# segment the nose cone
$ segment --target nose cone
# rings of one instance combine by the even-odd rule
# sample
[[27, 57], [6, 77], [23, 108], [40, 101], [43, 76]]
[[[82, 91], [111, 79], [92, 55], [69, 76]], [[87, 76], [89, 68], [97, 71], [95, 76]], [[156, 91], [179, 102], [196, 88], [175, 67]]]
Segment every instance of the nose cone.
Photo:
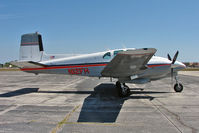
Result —
[[182, 70], [186, 68], [186, 65], [181, 62], [177, 61], [173, 64], [177, 67], [173, 68], [177, 71]]

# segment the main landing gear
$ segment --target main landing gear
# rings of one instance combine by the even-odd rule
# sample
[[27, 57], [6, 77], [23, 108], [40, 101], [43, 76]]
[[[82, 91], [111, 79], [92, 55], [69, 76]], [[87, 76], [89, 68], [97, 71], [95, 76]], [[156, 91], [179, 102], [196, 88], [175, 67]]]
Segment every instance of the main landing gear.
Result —
[[117, 90], [118, 88], [118, 93], [120, 97], [126, 97], [130, 95], [130, 90], [128, 86], [126, 85], [124, 84], [126, 83], [120, 83], [118, 80], [116, 83]]
[[183, 85], [180, 83], [179, 83], [177, 75], [175, 76], [176, 84], [175, 83], [174, 87], [175, 92], [182, 92], [183, 88]]

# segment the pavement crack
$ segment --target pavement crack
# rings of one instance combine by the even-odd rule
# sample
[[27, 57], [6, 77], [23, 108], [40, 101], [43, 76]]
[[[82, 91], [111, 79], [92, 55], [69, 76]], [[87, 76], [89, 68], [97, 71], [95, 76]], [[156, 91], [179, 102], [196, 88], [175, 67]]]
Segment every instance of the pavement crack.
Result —
[[[182, 133], [182, 131], [177, 127], [178, 126], [173, 123], [175, 122], [173, 122], [168, 118], [166, 114], [161, 111], [161, 110], [162, 109], [174, 116], [177, 121], [183, 126], [188, 128], [191, 129], [192, 133], [197, 133], [198, 130], [193, 127], [190, 126], [185, 124], [180, 118], [180, 116], [175, 113], [171, 111], [165, 107], [161, 105], [157, 105], [155, 104], [151, 101], [150, 101], [157, 110], [164, 116], [165, 116], [165, 117], [171, 124], [177, 128], [177, 130], [181, 132]], [[156, 101], [162, 104], [162, 102], [160, 102], [160, 101], [156, 99]], [[159, 108], [161, 107], [161, 109]]]
[[169, 119], [167, 115], [163, 112], [161, 110], [158, 105], [156, 105], [151, 101], [150, 101], [155, 109], [157, 109], [169, 122], [170, 123], [181, 133], [184, 133], [180, 130], [181, 129], [176, 126], [178, 125], [174, 125], [176, 124], [171, 120]]
[[173, 112], [172, 112], [166, 108], [160, 105], [161, 107], [162, 108], [174, 116], [175, 116], [176, 120], [182, 125], [185, 127], [190, 128], [192, 131], [192, 133], [197, 133], [198, 130], [190, 126], [185, 124], [180, 118], [180, 116], [176, 114]]
[[72, 117], [72, 114], [81, 106], [79, 105], [78, 105], [74, 107], [72, 111], [67, 114], [62, 121], [58, 122], [55, 128], [53, 129], [52, 129], [51, 133], [57, 133], [57, 131], [61, 129], [64, 124], [67, 123], [70, 117], [71, 115]]
[[12, 110], [14, 110], [20, 106], [21, 105], [15, 105], [13, 106], [12, 106], [8, 108], [3, 111], [0, 112], [0, 115], [2, 115]]

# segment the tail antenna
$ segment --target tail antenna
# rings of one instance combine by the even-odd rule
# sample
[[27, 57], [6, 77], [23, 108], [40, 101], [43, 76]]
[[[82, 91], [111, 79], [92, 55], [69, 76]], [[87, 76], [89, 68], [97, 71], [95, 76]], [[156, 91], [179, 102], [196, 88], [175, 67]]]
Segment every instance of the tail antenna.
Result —
[[126, 46], [123, 42], [122, 45], [123, 49], [126, 49]]

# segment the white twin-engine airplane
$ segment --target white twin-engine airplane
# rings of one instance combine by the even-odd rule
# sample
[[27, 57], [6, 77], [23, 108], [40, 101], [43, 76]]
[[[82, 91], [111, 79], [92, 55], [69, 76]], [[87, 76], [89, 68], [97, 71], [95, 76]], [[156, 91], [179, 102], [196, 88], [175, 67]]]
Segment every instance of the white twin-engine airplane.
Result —
[[178, 82], [177, 73], [180, 70], [184, 69], [186, 67], [182, 62], [176, 61], [178, 54], [178, 50], [172, 60], [168, 53], [168, 59], [162, 57], [154, 56], [156, 49], [154, 48], [147, 48], [137, 49], [131, 48], [112, 50], [96, 53], [80, 55], [72, 56], [70, 57], [62, 55], [48, 55], [44, 53], [41, 35], [37, 33], [23, 34], [21, 40], [20, 52], [20, 56], [19, 61], [12, 62], [12, 64], [17, 66], [23, 71], [37, 74], [41, 73], [56, 74], [63, 74], [84, 76], [97, 77], [104, 77], [117, 78], [116, 87], [117, 85], [119, 95], [122, 97], [129, 96], [130, 94], [130, 89], [125, 83], [143, 84], [151, 81], [156, 80], [170, 76], [173, 78], [174, 75], [176, 82], [173, 89], [177, 92], [182, 92], [183, 88], [182, 84]]

